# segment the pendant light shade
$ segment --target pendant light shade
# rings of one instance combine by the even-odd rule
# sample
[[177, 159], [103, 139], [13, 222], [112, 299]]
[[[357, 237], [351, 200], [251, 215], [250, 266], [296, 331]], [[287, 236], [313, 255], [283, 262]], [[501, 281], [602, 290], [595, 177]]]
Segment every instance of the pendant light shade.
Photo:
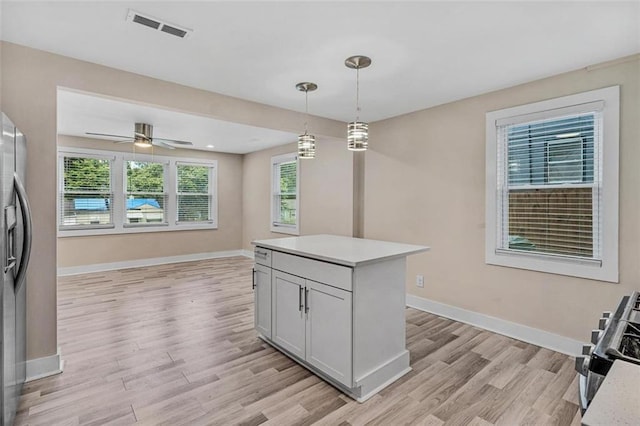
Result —
[[356, 120], [352, 122], [348, 123], [348, 134], [347, 132], [348, 149], [352, 151], [366, 151], [368, 147], [368, 123], [360, 121], [359, 116], [360, 111], [359, 100], [359, 69], [368, 67], [371, 63], [371, 59], [365, 56], [358, 55], [349, 57], [345, 61], [345, 66], [352, 69], [356, 69]]
[[368, 146], [368, 123], [357, 121], [348, 123], [348, 133], [347, 137], [348, 145], [348, 149], [352, 151], [366, 151]]
[[298, 136], [298, 157], [302, 159], [311, 159], [315, 158], [315, 136], [306, 133]]
[[315, 159], [315, 136], [308, 134], [307, 121], [308, 123], [308, 92], [317, 90], [317, 86], [315, 83], [307, 82], [301, 82], [296, 85], [297, 90], [305, 92], [305, 129], [304, 134], [298, 136], [298, 159]]

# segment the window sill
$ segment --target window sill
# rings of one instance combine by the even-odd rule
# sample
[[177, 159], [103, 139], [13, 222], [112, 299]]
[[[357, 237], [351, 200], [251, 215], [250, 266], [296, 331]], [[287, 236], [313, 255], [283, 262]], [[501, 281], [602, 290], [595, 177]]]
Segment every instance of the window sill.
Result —
[[274, 233], [279, 233], [291, 235], [299, 235], [299, 231], [297, 227], [292, 226], [276, 225], [272, 224], [270, 230]]
[[146, 225], [138, 225], [128, 224], [122, 227], [71, 229], [59, 229], [57, 235], [58, 238], [107, 235], [128, 234], [158, 232], [188, 231], [191, 230], [217, 230], [218, 226], [214, 223], [196, 223], [192, 224], [178, 224], [170, 227], [168, 224]]
[[517, 252], [512, 252], [505, 250], [497, 251], [493, 249], [487, 249], [486, 256], [486, 264], [527, 270], [595, 280], [615, 283], [619, 282], [617, 263], [603, 261], [602, 262], [551, 256], [540, 255]]

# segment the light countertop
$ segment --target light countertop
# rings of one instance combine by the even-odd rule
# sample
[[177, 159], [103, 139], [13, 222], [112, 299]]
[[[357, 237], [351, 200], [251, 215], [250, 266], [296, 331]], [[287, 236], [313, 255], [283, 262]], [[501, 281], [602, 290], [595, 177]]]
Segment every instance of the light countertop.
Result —
[[252, 241], [253, 245], [260, 247], [343, 265], [353, 267], [365, 264], [409, 255], [427, 251], [430, 247], [399, 243], [331, 235], [311, 235], [307, 236], [260, 240]]
[[635, 426], [640, 425], [640, 365], [633, 364], [628, 362], [616, 360], [609, 371], [582, 419], [582, 425], [587, 426]]

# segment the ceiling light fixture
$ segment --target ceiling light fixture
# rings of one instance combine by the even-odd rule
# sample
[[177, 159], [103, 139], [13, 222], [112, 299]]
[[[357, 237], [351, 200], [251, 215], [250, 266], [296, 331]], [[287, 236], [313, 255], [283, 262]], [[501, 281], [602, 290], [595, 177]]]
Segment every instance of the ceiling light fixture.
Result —
[[134, 130], [134, 145], [143, 148], [147, 148], [152, 147], [153, 129], [151, 125], [144, 123], [135, 123]]
[[307, 82], [302, 82], [295, 85], [297, 90], [305, 92], [305, 113], [304, 134], [298, 136], [298, 158], [303, 159], [311, 159], [315, 158], [315, 136], [308, 134], [308, 92], [317, 90], [317, 86], [315, 83]]
[[347, 137], [348, 145], [348, 149], [352, 151], [366, 151], [368, 146], [368, 123], [360, 121], [359, 90], [359, 70], [368, 67], [371, 63], [371, 59], [366, 56], [357, 55], [349, 57], [345, 61], [345, 66], [356, 70], [356, 120], [352, 122], [348, 123], [348, 133]]
[[147, 139], [143, 137], [137, 136], [136, 136], [134, 140], [134, 145], [135, 145], [142, 148], [148, 148], [152, 146], [152, 143]]

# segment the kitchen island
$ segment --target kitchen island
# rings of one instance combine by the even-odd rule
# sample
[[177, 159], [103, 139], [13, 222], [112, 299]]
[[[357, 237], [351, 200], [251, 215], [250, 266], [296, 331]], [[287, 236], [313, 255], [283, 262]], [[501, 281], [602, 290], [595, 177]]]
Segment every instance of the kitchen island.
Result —
[[405, 342], [405, 294], [406, 256], [426, 251], [429, 247], [330, 235], [305, 236], [253, 241], [255, 261], [253, 284], [255, 295], [255, 328], [261, 338], [332, 384], [351, 397], [361, 402], [410, 371], [409, 356]]

